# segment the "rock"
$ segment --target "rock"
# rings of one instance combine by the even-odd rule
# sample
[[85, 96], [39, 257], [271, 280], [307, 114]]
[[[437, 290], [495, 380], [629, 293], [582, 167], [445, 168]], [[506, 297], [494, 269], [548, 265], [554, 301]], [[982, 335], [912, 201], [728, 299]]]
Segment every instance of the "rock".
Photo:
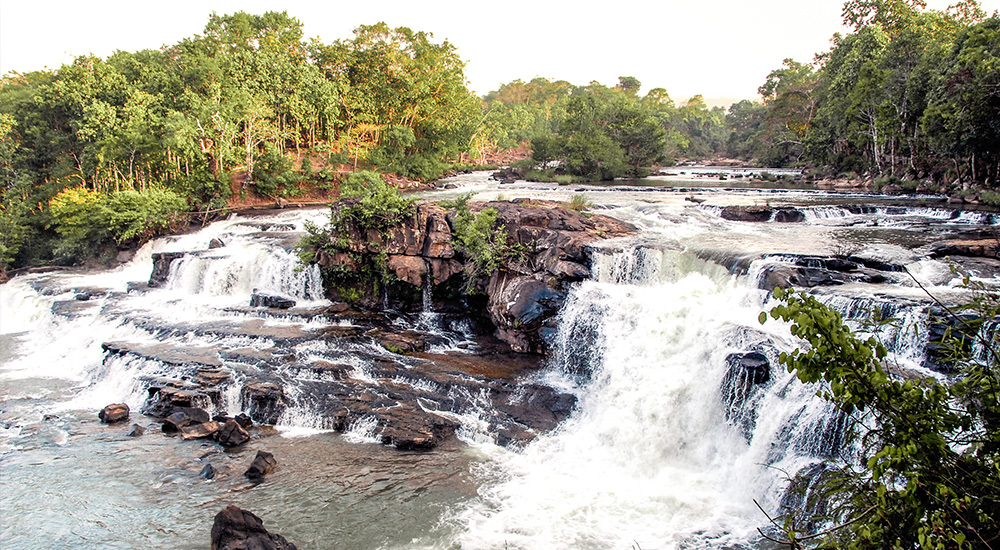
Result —
[[145, 434], [145, 428], [137, 424], [133, 424], [130, 431], [127, 435], [129, 437], [139, 437]]
[[120, 403], [118, 404], [110, 404], [103, 408], [98, 414], [101, 421], [107, 424], [115, 423], [127, 420], [129, 418], [130, 410], [127, 404]]
[[209, 249], [213, 249], [222, 248], [226, 246], [225, 242], [218, 238], [212, 238], [209, 244]]
[[153, 267], [148, 284], [149, 287], [154, 288], [163, 285], [168, 279], [172, 262], [182, 258], [188, 253], [184, 252], [162, 252], [162, 253], [152, 253]]
[[206, 480], [210, 480], [214, 479], [219, 472], [212, 464], [206, 464], [199, 473], [199, 477]]
[[203, 409], [190, 407], [175, 407], [172, 413], [165, 418], [162, 427], [163, 433], [172, 433], [177, 432], [188, 426], [209, 422], [211, 417], [208, 412]]
[[532, 277], [497, 273], [491, 278], [487, 289], [489, 314], [497, 327], [501, 338], [510, 344], [515, 351], [526, 352], [537, 352], [544, 350], [544, 342], [538, 332], [542, 322], [556, 313], [565, 300], [566, 294], [553, 288], [546, 282]]
[[277, 464], [272, 453], [262, 451], [258, 451], [251, 465], [244, 474], [249, 480], [256, 481], [261, 479], [267, 474], [272, 471]]
[[949, 256], [960, 256], [990, 258], [996, 258], [1000, 257], [1000, 242], [996, 239], [980, 239], [978, 240], [958, 240], [938, 242], [932, 245], [930, 256], [934, 258]]
[[805, 221], [805, 214], [801, 211], [797, 209], [789, 207], [774, 208], [773, 219], [774, 222], [785, 223], [799, 223]]
[[263, 526], [262, 520], [251, 512], [243, 510], [233, 505], [230, 505], [216, 515], [211, 532], [211, 550], [297, 550], [296, 546], [280, 535], [269, 533]]
[[772, 207], [766, 206], [761, 206], [754, 205], [750, 206], [728, 206], [722, 209], [721, 218], [733, 221], [758, 222], [766, 222], [770, 220], [773, 213]]
[[207, 421], [209, 422], [195, 423], [184, 426], [179, 429], [183, 440], [201, 439], [212, 438], [220, 429], [220, 424], [215, 421]]
[[284, 393], [281, 387], [275, 384], [257, 381], [253, 381], [246, 384], [241, 391], [241, 401], [242, 407], [251, 417], [256, 418], [258, 422], [266, 424], [275, 424], [286, 407]]
[[280, 296], [257, 292], [256, 288], [251, 296], [250, 307], [265, 307], [281, 309], [288, 309], [295, 306], [296, 302], [292, 299]]
[[770, 366], [769, 361], [766, 356], [758, 352], [751, 352], [747, 353], [739, 353], [729, 354], [725, 360], [731, 369], [736, 369], [743, 375], [742, 378], [748, 386], [752, 385], [765, 383], [770, 380]]
[[390, 272], [394, 274], [402, 281], [418, 287], [423, 285], [427, 268], [426, 263], [422, 257], [414, 256], [392, 255], [388, 257], [387, 266]]
[[219, 431], [214, 435], [217, 442], [226, 447], [234, 447], [242, 445], [251, 439], [251, 436], [237, 420], [231, 419], [226, 421]]
[[239, 413], [234, 419], [243, 429], [247, 430], [253, 426], [253, 421], [248, 415], [244, 413]]
[[398, 333], [384, 333], [378, 336], [379, 343], [387, 350], [396, 353], [404, 353], [421, 352], [427, 349], [427, 338], [425, 334], [417, 331], [406, 331]]

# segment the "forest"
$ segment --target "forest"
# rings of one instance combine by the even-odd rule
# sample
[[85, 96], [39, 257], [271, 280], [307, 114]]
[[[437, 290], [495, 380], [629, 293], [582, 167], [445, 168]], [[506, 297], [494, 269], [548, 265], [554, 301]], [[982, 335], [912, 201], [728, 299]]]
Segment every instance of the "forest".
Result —
[[789, 59], [763, 78], [759, 99], [710, 109], [699, 95], [678, 103], [661, 87], [640, 95], [641, 81], [625, 75], [613, 86], [547, 80], [513, 81], [479, 98], [468, 89], [457, 48], [426, 33], [379, 24], [357, 27], [353, 36], [328, 44], [304, 37], [301, 22], [285, 13], [213, 15], [202, 33], [162, 49], [79, 57], [60, 69], [3, 75], [0, 89], [0, 279], [19, 267], [109, 261], [119, 250], [241, 206], [287, 200], [330, 200], [349, 173], [366, 169], [394, 175], [395, 180], [432, 181], [454, 169], [512, 163], [521, 177], [568, 182], [640, 177], [681, 160], [705, 160], [726, 156], [765, 166], [795, 166], [821, 177], [863, 178], [876, 186], [895, 184], [905, 191], [932, 184], [937, 191], [1000, 202], [1000, 15], [987, 16], [975, 0], [965, 0], [945, 11], [927, 10], [921, 0], [847, 0], [843, 19], [854, 32], [833, 36], [832, 47], [807, 63]]

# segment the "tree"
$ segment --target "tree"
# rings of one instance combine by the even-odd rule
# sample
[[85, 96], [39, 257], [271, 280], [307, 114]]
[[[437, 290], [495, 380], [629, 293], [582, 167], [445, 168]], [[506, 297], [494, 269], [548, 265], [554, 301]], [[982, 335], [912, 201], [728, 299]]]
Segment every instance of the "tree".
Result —
[[[1000, 541], [1000, 380], [996, 332], [982, 330], [985, 323], [1000, 313], [1000, 296], [980, 285], [973, 287], [978, 293], [969, 305], [947, 311], [950, 337], [944, 339], [959, 375], [945, 384], [932, 379], [904, 379], [888, 373], [888, 352], [875, 336], [858, 337], [847, 328], [840, 316], [809, 295], [776, 289], [773, 297], [784, 302], [770, 310], [770, 317], [790, 323], [791, 334], [804, 341], [800, 349], [781, 354], [779, 360], [804, 383], [820, 385], [820, 394], [837, 405], [850, 421], [848, 437], [861, 438], [860, 456], [838, 468], [824, 486], [836, 515], [827, 519], [841, 526], [826, 532], [826, 538], [801, 537], [791, 528], [787, 534], [794, 549], [815, 543], [836, 548], [992, 548]], [[987, 357], [972, 357], [968, 338], [976, 339]], [[768, 314], [762, 313], [759, 320], [764, 323]]]

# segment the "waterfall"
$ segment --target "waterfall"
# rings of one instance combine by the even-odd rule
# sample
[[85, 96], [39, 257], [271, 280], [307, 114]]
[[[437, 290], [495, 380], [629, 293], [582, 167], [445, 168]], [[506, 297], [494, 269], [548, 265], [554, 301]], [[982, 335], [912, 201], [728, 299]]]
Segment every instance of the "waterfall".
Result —
[[[728, 275], [718, 266], [700, 272], [682, 253], [636, 250], [612, 252], [594, 260], [600, 280], [583, 283], [573, 290], [561, 316], [548, 377], [565, 377], [565, 384], [576, 387], [580, 399], [577, 411], [561, 428], [518, 453], [502, 452], [481, 473], [490, 482], [481, 499], [458, 516], [467, 533], [460, 541], [464, 548], [499, 548], [506, 544], [519, 548], [626, 548], [636, 543], [642, 548], [716, 548], [756, 540], [756, 528], [767, 526], [767, 519], [755, 508], [754, 499], [775, 512], [785, 496], [787, 477], [841, 451], [843, 420], [830, 405], [776, 364], [777, 353], [792, 348], [774, 322], [762, 327], [756, 317], [765, 306], [763, 293]], [[730, 371], [729, 356], [752, 351], [766, 356], [770, 363], [768, 382], [742, 388], [738, 400], [729, 386], [740, 382]], [[640, 274], [629, 281], [617, 267]]]

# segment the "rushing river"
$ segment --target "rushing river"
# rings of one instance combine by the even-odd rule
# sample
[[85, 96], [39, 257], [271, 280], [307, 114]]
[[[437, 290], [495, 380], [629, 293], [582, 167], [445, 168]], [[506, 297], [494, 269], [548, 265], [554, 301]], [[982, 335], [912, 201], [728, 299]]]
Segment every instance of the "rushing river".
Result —
[[[569, 188], [527, 183], [500, 186], [478, 173], [453, 178], [457, 190], [429, 194], [444, 199], [466, 190], [478, 191], [477, 199], [536, 197], [564, 200], [584, 192], [596, 211], [634, 223], [642, 230], [636, 237], [595, 247], [591, 279], [574, 288], [559, 317], [558, 335], [547, 366], [523, 381], [550, 385], [579, 398], [573, 414], [557, 428], [521, 448], [503, 447], [484, 421], [489, 408], [461, 416], [458, 437], [430, 452], [404, 452], [378, 444], [371, 426], [360, 423], [337, 435], [306, 406], [285, 410], [274, 428], [237, 450], [161, 435], [158, 423], [137, 413], [146, 396], [143, 380], [172, 374], [186, 361], [214, 361], [243, 372], [257, 369], [250, 358], [283, 354], [354, 365], [354, 377], [376, 387], [367, 359], [382, 351], [318, 344], [309, 337], [345, 323], [322, 315], [269, 316], [246, 307], [253, 289], [293, 296], [302, 312], [325, 307], [317, 271], [298, 267], [292, 248], [307, 222], [323, 223], [325, 210], [297, 210], [259, 217], [233, 217], [191, 234], [157, 240], [141, 249], [133, 261], [111, 272], [60, 272], [20, 276], [0, 287], [0, 543], [3, 548], [208, 548], [212, 517], [229, 503], [261, 515], [267, 528], [305, 548], [357, 549], [756, 548], [766, 520], [753, 502], [772, 512], [788, 501], [788, 476], [844, 453], [840, 421], [832, 408], [776, 365], [776, 354], [796, 346], [779, 323], [758, 324], [758, 313], [769, 306], [758, 280], [766, 265], [789, 260], [779, 254], [859, 254], [902, 266], [931, 291], [947, 298], [956, 282], [947, 264], [926, 258], [927, 245], [941, 239], [994, 228], [992, 213], [955, 211], [932, 197], [897, 199], [805, 190], [614, 186]], [[884, 285], [849, 284], [823, 290], [824, 301], [853, 317], [862, 306], [879, 305], [918, 323], [927, 305], [911, 276], [902, 273]], [[724, 205], [763, 204], [799, 206], [806, 221], [786, 224], [726, 221], [719, 215]], [[734, 397], [728, 355], [758, 351], [771, 361], [770, 381]], [[885, 336], [899, 365], [924, 374], [925, 332], [904, 330]], [[149, 280], [152, 252], [209, 251], [177, 263], [163, 288], [129, 293], [130, 283]], [[258, 448], [276, 454], [280, 466], [260, 484], [250, 484], [241, 474]], [[104, 342], [129, 342], [174, 359], [123, 359], [104, 352]], [[125, 401], [134, 409], [129, 425], [101, 425], [95, 413], [106, 404]], [[442, 346], [456, 352], [469, 346], [460, 328], [442, 332]], [[223, 396], [228, 414], [240, 413], [239, 395]], [[131, 422], [147, 428], [142, 437], [126, 437]], [[209, 481], [199, 474], [208, 463], [220, 472]], [[859, 214], [848, 203], [876, 204]], [[209, 250], [213, 238], [225, 245]]]

